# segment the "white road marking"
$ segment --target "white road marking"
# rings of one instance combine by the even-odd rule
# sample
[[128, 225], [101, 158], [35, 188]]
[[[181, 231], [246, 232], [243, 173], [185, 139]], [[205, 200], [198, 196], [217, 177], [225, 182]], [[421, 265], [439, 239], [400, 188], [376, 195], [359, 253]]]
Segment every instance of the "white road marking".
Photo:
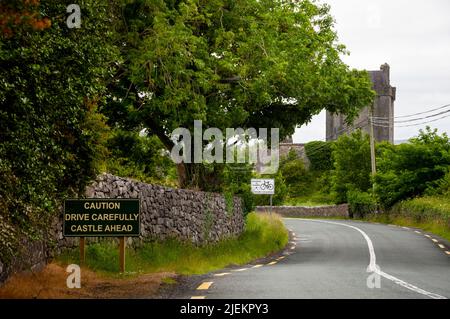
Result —
[[252, 267], [253, 268], [259, 268], [263, 266], [262, 264], [258, 264]]
[[433, 299], [447, 299], [446, 297], [430, 292], [415, 286], [395, 277], [384, 272], [380, 270], [382, 269], [376, 264], [376, 257], [374, 249], [373, 244], [370, 238], [364, 231], [357, 227], [348, 224], [326, 221], [319, 220], [299, 219], [299, 220], [331, 224], [343, 226], [353, 229], [357, 231], [363, 236], [367, 243], [370, 257], [370, 261], [367, 270], [369, 272], [374, 272], [387, 279], [392, 281], [397, 284], [415, 292], [425, 295]]
[[409, 230], [411, 228], [403, 226], [402, 228], [406, 230]]
[[438, 245], [441, 249], [445, 249], [446, 247], [444, 245], [440, 244]]
[[205, 299], [205, 296], [193, 296], [189, 299]]
[[438, 243], [438, 240], [437, 240], [433, 238], [431, 240], [436, 243]]
[[450, 251], [448, 251], [444, 252], [448, 255], [450, 255]]
[[219, 273], [213, 275], [216, 277], [220, 277], [231, 274], [232, 273], [226, 272], [224, 273]]
[[419, 234], [423, 234], [421, 232], [416, 230], [415, 233]]
[[273, 261], [267, 264], [268, 265], [274, 265], [278, 262], [275, 261]]
[[234, 270], [232, 270], [236, 272], [240, 272], [248, 270], [248, 268], [243, 268]]
[[426, 234], [424, 236], [428, 238], [431, 238], [431, 236]]

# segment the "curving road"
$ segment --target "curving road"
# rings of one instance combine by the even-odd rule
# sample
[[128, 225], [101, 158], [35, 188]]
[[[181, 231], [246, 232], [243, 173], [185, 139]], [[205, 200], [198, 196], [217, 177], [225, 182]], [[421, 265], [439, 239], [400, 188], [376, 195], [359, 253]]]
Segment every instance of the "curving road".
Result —
[[240, 268], [228, 269], [195, 279], [188, 292], [183, 292], [183, 297], [229, 299], [240, 298], [244, 299], [259, 298], [420, 298], [434, 299], [450, 298], [450, 256], [448, 243], [433, 236], [414, 229], [352, 221], [322, 220], [284, 219], [286, 226], [295, 234], [288, 250], [284, 252], [281, 258], [276, 257], [263, 263], [244, 266]]

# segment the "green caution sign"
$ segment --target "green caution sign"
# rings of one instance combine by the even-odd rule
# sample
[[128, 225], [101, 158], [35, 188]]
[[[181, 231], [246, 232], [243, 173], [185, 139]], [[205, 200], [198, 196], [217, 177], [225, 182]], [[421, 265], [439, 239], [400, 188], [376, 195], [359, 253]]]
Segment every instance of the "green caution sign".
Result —
[[70, 199], [65, 201], [64, 214], [63, 235], [69, 237], [104, 237], [108, 236], [121, 237], [140, 236], [140, 210], [139, 199]]

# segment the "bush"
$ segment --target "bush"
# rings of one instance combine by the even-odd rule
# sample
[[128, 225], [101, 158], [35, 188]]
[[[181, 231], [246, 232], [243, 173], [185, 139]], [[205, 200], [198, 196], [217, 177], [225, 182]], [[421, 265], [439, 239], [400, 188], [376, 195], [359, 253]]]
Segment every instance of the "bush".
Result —
[[333, 150], [334, 170], [332, 174], [332, 189], [336, 197], [336, 204], [348, 202], [347, 195], [350, 190], [356, 190], [365, 192], [372, 188], [371, 179], [371, 164], [370, 151], [369, 136], [358, 129], [350, 135], [342, 135], [333, 145]]
[[357, 217], [362, 218], [368, 214], [376, 213], [377, 209], [377, 204], [375, 198], [370, 194], [366, 192], [361, 192], [356, 190], [352, 190], [347, 192], [347, 198], [349, 206], [349, 212], [351, 217]]
[[306, 155], [311, 164], [310, 168], [315, 171], [330, 171], [333, 167], [332, 153], [333, 149], [333, 142], [316, 141], [312, 141], [305, 145], [305, 149]]
[[440, 184], [445, 183], [444, 177], [449, 170], [450, 164], [450, 141], [445, 133], [441, 136], [437, 135], [437, 130], [432, 131], [428, 126], [425, 131], [421, 130], [419, 136], [410, 140], [410, 143], [395, 145], [386, 145], [381, 149], [381, 153], [377, 161], [378, 171], [375, 179], [376, 185], [376, 193], [382, 204], [385, 208], [390, 208], [397, 202], [422, 195], [426, 192], [438, 188]]
[[223, 175], [222, 192], [226, 198], [230, 198], [232, 196], [237, 196], [241, 198], [243, 202], [243, 210], [245, 216], [254, 209], [255, 201], [254, 196], [251, 191], [250, 181], [252, 177], [252, 168], [250, 165], [242, 164], [224, 164]]
[[11, 258], [12, 252], [18, 253], [18, 247], [13, 248], [8, 245], [17, 241], [17, 237], [26, 237], [30, 239], [43, 239], [48, 226], [58, 209], [58, 202], [66, 196], [75, 196], [96, 174], [106, 150], [101, 140], [107, 130], [103, 117], [96, 112], [97, 106], [102, 104], [102, 95], [106, 90], [105, 80], [110, 74], [110, 62], [117, 58], [111, 40], [109, 3], [89, 0], [83, 2], [83, 27], [74, 31], [67, 28], [65, 14], [67, 5], [62, 1], [51, 1], [41, 0], [38, 12], [52, 17], [51, 26], [43, 31], [24, 29], [20, 26], [11, 26], [12, 30], [8, 37], [0, 34], [0, 124], [1, 130], [0, 159], [0, 228], [8, 227], [8, 236], [16, 236], [15, 240], [0, 241], [0, 259], [4, 261]]
[[418, 222], [432, 222], [436, 221], [446, 225], [450, 230], [450, 202], [448, 197], [430, 196], [425, 196], [399, 202], [389, 211], [392, 214], [410, 218]]
[[173, 187], [177, 186], [176, 168], [158, 137], [154, 135], [150, 135], [140, 136], [139, 132], [116, 129], [107, 142], [108, 148], [112, 156], [106, 161], [106, 170], [111, 173], [120, 176], [134, 178], [144, 182], [155, 183], [166, 186]]
[[284, 181], [287, 187], [287, 192], [289, 197], [295, 197], [309, 194], [312, 190], [311, 185], [313, 181], [312, 177], [310, 173], [305, 167], [304, 161], [296, 155], [292, 149], [288, 155], [288, 156], [282, 159], [280, 165], [280, 171], [284, 179]]

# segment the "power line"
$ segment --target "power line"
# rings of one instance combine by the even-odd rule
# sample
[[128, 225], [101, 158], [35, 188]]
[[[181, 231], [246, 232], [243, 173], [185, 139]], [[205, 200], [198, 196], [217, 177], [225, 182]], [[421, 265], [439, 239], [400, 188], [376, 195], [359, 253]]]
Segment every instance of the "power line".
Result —
[[[450, 117], [450, 115], [446, 115], [439, 118], [428, 121], [423, 122], [414, 124], [404, 125], [395, 126], [395, 128], [410, 127], [417, 126], [429, 123], [436, 122], [436, 121]], [[374, 121], [374, 126], [381, 127], [383, 127], [388, 128], [392, 126], [383, 125], [383, 123], [375, 123]]]
[[[422, 117], [408, 120], [396, 121], [393, 122], [395, 123], [408, 123], [426, 119], [435, 117], [443, 114], [450, 113], [450, 110], [446, 110], [438, 113]], [[377, 118], [374, 117], [374, 122], [377, 122], [383, 124], [388, 124], [389, 122], [389, 121], [385, 119], [381, 120], [381, 117]]]
[[[429, 113], [440, 110], [445, 108], [450, 107], [450, 104], [446, 104], [446, 105], [436, 108], [426, 111], [412, 114], [400, 116], [393, 117], [396, 118], [406, 118]], [[373, 118], [386, 119], [386, 117], [378, 117], [374, 116]]]
[[[332, 137], [336, 137], [342, 133], [346, 133], [358, 129], [363, 128], [366, 123], [370, 119], [365, 119], [353, 125], [334, 132], [324, 138], [327, 140]], [[392, 126], [390, 122], [388, 117], [376, 117], [374, 116], [370, 118], [374, 126], [380, 127], [391, 128]], [[394, 121], [394, 123], [407, 123], [435, 117], [440, 115], [445, 114], [450, 112], [450, 109], [445, 111], [423, 117], [419, 118], [399, 121]], [[450, 107], [450, 104], [448, 104], [443, 106], [426, 111], [412, 114], [394, 117], [395, 118], [406, 118], [414, 116], [426, 114], [449, 107]], [[450, 114], [439, 118], [424, 122], [407, 125], [395, 125], [394, 128], [410, 127], [417, 126], [433, 122], [450, 117]], [[310, 155], [316, 154], [327, 146], [324, 144], [314, 148], [310, 151]], [[305, 153], [306, 155], [306, 148]]]

